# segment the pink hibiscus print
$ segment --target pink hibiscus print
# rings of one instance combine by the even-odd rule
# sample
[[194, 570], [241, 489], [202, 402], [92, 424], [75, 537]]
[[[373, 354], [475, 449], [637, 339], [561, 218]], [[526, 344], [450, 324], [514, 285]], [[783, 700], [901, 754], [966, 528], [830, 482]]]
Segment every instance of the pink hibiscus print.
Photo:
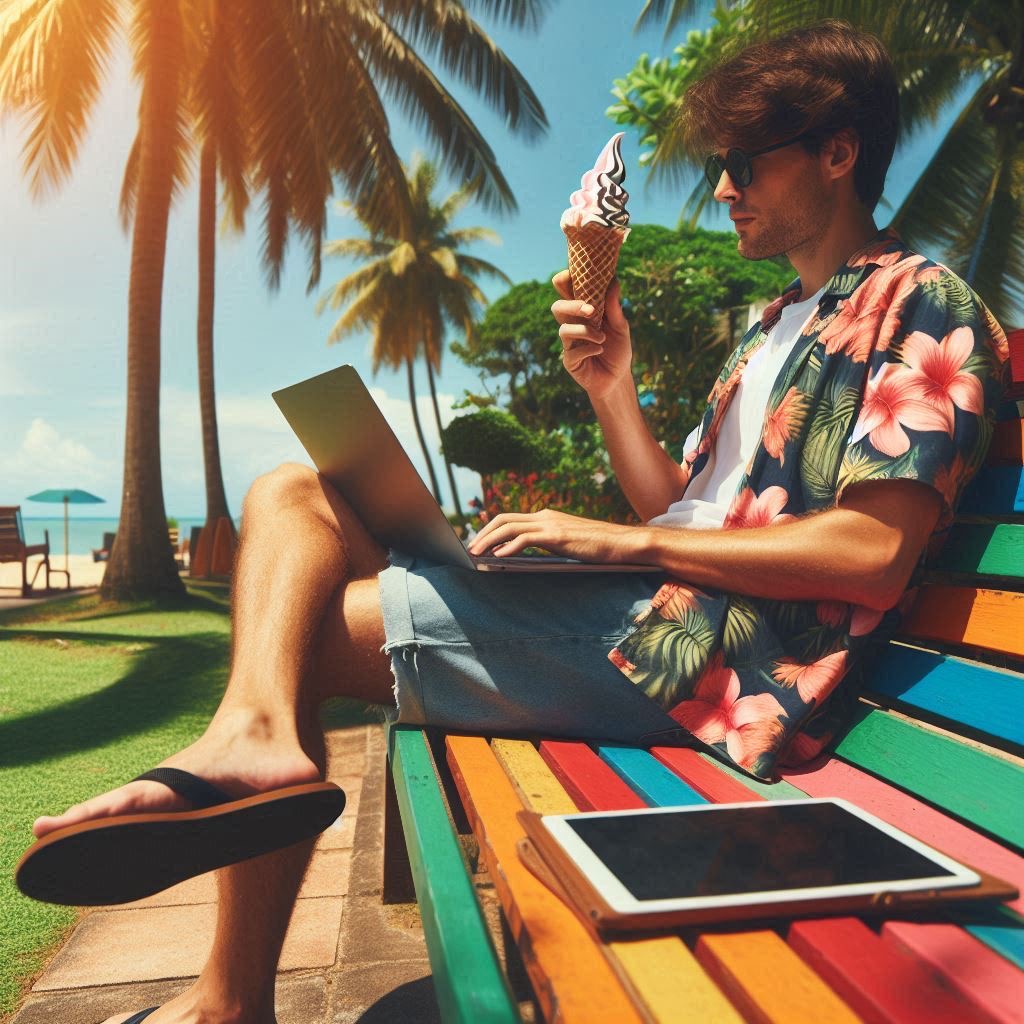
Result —
[[974, 336], [971, 327], [963, 326], [954, 330], [939, 342], [924, 332], [914, 332], [903, 341], [901, 353], [903, 361], [920, 385], [922, 397], [943, 414], [948, 424], [947, 432], [952, 434], [954, 419], [954, 405], [964, 411], [978, 415], [983, 411], [984, 399], [982, 384], [978, 376], [962, 369], [974, 351]]
[[862, 636], [870, 634], [880, 623], [885, 613], [866, 606], [855, 606], [850, 625], [850, 636]]
[[636, 666], [627, 659], [625, 657], [618, 648], [614, 648], [608, 653], [608, 658], [614, 666], [624, 673], [629, 674], [635, 671]]
[[946, 415], [925, 398], [925, 388], [921, 375], [886, 362], [868, 383], [857, 423], [850, 439], [853, 444], [867, 436], [877, 450], [892, 457], [903, 455], [909, 450], [910, 442], [904, 428], [950, 432], [951, 425]]
[[652, 600], [652, 610], [657, 610], [659, 615], [664, 619], [671, 621], [682, 622], [687, 612], [699, 608], [698, 597], [707, 596], [704, 592], [677, 584], [666, 584], [659, 591]]
[[766, 693], [740, 697], [740, 684], [736, 671], [723, 667], [723, 657], [720, 651], [712, 659], [698, 681], [692, 698], [681, 702], [669, 712], [671, 717], [703, 742], [709, 744], [725, 742], [728, 755], [741, 767], [749, 767], [762, 754], [773, 747], [783, 732], [779, 717], [786, 717], [786, 712], [773, 695]]
[[847, 650], [840, 650], [808, 664], [799, 663], [789, 658], [779, 658], [771, 675], [776, 681], [787, 687], [795, 685], [803, 703], [821, 703], [823, 699], [829, 695], [846, 671], [848, 654]]
[[773, 458], [779, 459], [780, 465], [784, 464], [784, 448], [787, 441], [792, 440], [804, 423], [808, 406], [808, 396], [795, 387], [791, 387], [777, 407], [766, 415], [762, 436], [764, 447]]
[[733, 503], [723, 525], [725, 529], [761, 527], [794, 520], [796, 516], [782, 513], [789, 500], [788, 492], [782, 486], [774, 485], [767, 488], [758, 497], [749, 486], [744, 488]]
[[820, 623], [836, 627], [842, 625], [849, 613], [850, 607], [848, 603], [835, 600], [823, 600], [816, 603], [816, 617]]

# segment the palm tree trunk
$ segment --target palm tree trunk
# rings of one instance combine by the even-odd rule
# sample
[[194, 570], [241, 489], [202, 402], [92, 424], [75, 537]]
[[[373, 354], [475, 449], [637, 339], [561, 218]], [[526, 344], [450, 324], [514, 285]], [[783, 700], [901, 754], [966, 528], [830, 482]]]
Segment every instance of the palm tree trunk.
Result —
[[197, 325], [198, 373], [206, 499], [206, 523], [212, 524], [222, 517], [233, 523], [228, 509], [220, 458], [216, 408], [213, 347], [215, 294], [216, 202], [217, 160], [214, 146], [208, 139], [202, 147], [199, 172], [198, 266], [198, 302]]
[[443, 457], [454, 506], [455, 515], [461, 523], [463, 518], [461, 504], [454, 477], [452, 465], [444, 448], [442, 426], [437, 397], [434, 375], [431, 364], [428, 358], [427, 365], [429, 387], [438, 434], [441, 439]]
[[416, 431], [425, 459], [433, 493], [436, 501], [441, 504], [442, 498], [437, 478], [423, 431], [418, 411], [413, 372], [413, 359], [409, 357], [406, 361], [409, 397]]
[[149, 38], [139, 114], [141, 141], [138, 187], [133, 230], [128, 306], [126, 421], [124, 471], [118, 532], [102, 585], [102, 595], [112, 600], [184, 593], [169, 543], [161, 476], [159, 419], [161, 306], [167, 230], [172, 191], [173, 148], [183, 54], [183, 35], [178, 3], [167, 0], [151, 0], [140, 16], [149, 20]]

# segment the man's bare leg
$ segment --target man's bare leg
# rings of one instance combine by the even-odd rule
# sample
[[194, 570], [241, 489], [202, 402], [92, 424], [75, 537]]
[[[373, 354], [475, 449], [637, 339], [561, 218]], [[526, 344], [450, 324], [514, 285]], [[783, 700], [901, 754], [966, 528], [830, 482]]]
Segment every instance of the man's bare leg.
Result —
[[[284, 467], [257, 481], [247, 497], [234, 587], [232, 665], [225, 696], [204, 735], [194, 744], [162, 763], [192, 772], [239, 796], [324, 777], [323, 739], [317, 721], [317, 706], [328, 696], [345, 695], [384, 705], [392, 701], [390, 664], [380, 650], [384, 638], [376, 573], [385, 565], [385, 555], [333, 489], [303, 467]], [[217, 932], [208, 963], [194, 986], [147, 1019], [154, 1024], [190, 1021], [273, 1022], [273, 991], [276, 966], [290, 914], [314, 844], [309, 842], [221, 871]], [[77, 821], [140, 810], [168, 810], [186, 804], [158, 782], [134, 782], [70, 809], [58, 818], [40, 818], [33, 827], [37, 836]], [[137, 1007], [109, 1019], [109, 1024], [124, 1021]]]

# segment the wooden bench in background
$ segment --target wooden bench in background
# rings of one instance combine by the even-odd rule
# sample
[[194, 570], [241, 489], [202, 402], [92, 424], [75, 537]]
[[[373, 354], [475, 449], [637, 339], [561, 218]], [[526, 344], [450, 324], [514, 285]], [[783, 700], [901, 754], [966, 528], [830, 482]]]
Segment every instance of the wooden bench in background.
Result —
[[[857, 721], [828, 761], [812, 770], [788, 773], [776, 785], [761, 784], [696, 751], [670, 748], [637, 749], [552, 740], [533, 741], [450, 735], [397, 727], [389, 732], [390, 783], [385, 846], [385, 901], [418, 899], [442, 1018], [449, 1022], [517, 1021], [537, 1008], [544, 1019], [570, 1022], [783, 1021], [1017, 1022], [1024, 1018], [1024, 899], [979, 913], [954, 912], [935, 922], [831, 918], [725, 930], [694, 929], [602, 944], [517, 858], [517, 812], [524, 807], [546, 813], [691, 803], [843, 796], [913, 835], [1024, 890], [1024, 481], [1021, 409], [1012, 401], [1005, 404], [987, 463], [966, 493], [947, 547], [923, 588], [902, 633], [874, 669]], [[489, 928], [477, 895], [492, 885], [503, 910], [502, 929]]]

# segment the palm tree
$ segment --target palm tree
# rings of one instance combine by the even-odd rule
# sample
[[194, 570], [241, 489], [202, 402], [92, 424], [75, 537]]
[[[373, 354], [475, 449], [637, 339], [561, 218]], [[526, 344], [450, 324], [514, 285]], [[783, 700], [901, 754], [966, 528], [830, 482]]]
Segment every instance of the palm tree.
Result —
[[[463, 186], [438, 205], [432, 200], [438, 177], [434, 164], [416, 157], [408, 176], [408, 195], [413, 217], [410, 230], [400, 238], [372, 232], [358, 205], [352, 209], [370, 232], [370, 238], [350, 238], [326, 243], [325, 256], [347, 256], [369, 263], [338, 282], [317, 304], [317, 313], [328, 307], [336, 310], [353, 300], [329, 333], [328, 344], [336, 343], [357, 330], [373, 329], [372, 366], [374, 374], [383, 365], [392, 368], [406, 367], [410, 404], [435, 497], [441, 502], [440, 490], [418, 415], [413, 365], [421, 354], [426, 361], [430, 393], [439, 436], [442, 430], [434, 374], [439, 371], [447, 327], [459, 327], [468, 340], [475, 337], [476, 322], [486, 300], [475, 279], [483, 275], [511, 283], [503, 272], [490, 263], [461, 251], [466, 246], [483, 240], [498, 242], [497, 236], [487, 228], [452, 228], [452, 220], [477, 193], [477, 183]], [[447, 475], [457, 516], [461, 508], [451, 464], [445, 454]]]
[[[719, 30], [713, 40], [692, 33], [683, 48], [690, 62], [670, 87], [677, 104], [690, 80], [702, 74], [708, 64], [752, 41], [828, 18], [841, 18], [880, 37], [892, 54], [900, 86], [902, 137], [911, 136], [954, 102], [960, 105], [958, 114], [890, 223], [916, 248], [936, 247], [968, 282], [983, 295], [997, 317], [1008, 323], [1024, 315], [1024, 15], [1020, 4], [997, 0], [921, 0], [915, 3], [893, 3], [889, 0], [742, 0], [738, 3], [720, 2], [715, 13]], [[662, 131], [657, 131], [652, 165], [678, 166], [698, 155], [683, 153], [671, 137], [672, 117], [658, 110]], [[646, 0], [637, 25], [665, 17], [668, 34], [693, 7], [692, 0]]]
[[[122, 186], [122, 211], [132, 211], [132, 259], [129, 286], [128, 369], [125, 464], [119, 536], [104, 579], [103, 595], [116, 598], [182, 590], [167, 542], [159, 453], [160, 316], [167, 223], [173, 194], [185, 184], [194, 131], [201, 144], [210, 140], [229, 193], [244, 169], [248, 188], [263, 195], [264, 260], [272, 287], [278, 283], [289, 233], [293, 228], [305, 242], [310, 260], [309, 288], [319, 280], [326, 200], [339, 177], [376, 230], [398, 232], [410, 223], [402, 168], [390, 142], [389, 125], [376, 81], [435, 141], [448, 164], [467, 179], [479, 179], [482, 200], [493, 209], [515, 209], [515, 200], [485, 140], [462, 109], [431, 72], [416, 47], [485, 96], [515, 132], [531, 139], [547, 126], [541, 106], [525, 80], [459, 2], [439, 5], [425, 0], [285, 0], [263, 4], [232, 0], [28, 0], [0, 11], [0, 110], [24, 113], [31, 127], [23, 156], [35, 193], [60, 184], [70, 173], [100, 89], [104, 67], [126, 25], [142, 92], [138, 132]], [[497, 20], [514, 27], [537, 27], [548, 0], [523, 0], [513, 5], [485, 3]], [[204, 249], [204, 324], [212, 313], [212, 247]], [[192, 76], [202, 59], [205, 38], [209, 89]], [[233, 148], [223, 146], [217, 127], [234, 123]], [[203, 407], [213, 408], [212, 389]]]

